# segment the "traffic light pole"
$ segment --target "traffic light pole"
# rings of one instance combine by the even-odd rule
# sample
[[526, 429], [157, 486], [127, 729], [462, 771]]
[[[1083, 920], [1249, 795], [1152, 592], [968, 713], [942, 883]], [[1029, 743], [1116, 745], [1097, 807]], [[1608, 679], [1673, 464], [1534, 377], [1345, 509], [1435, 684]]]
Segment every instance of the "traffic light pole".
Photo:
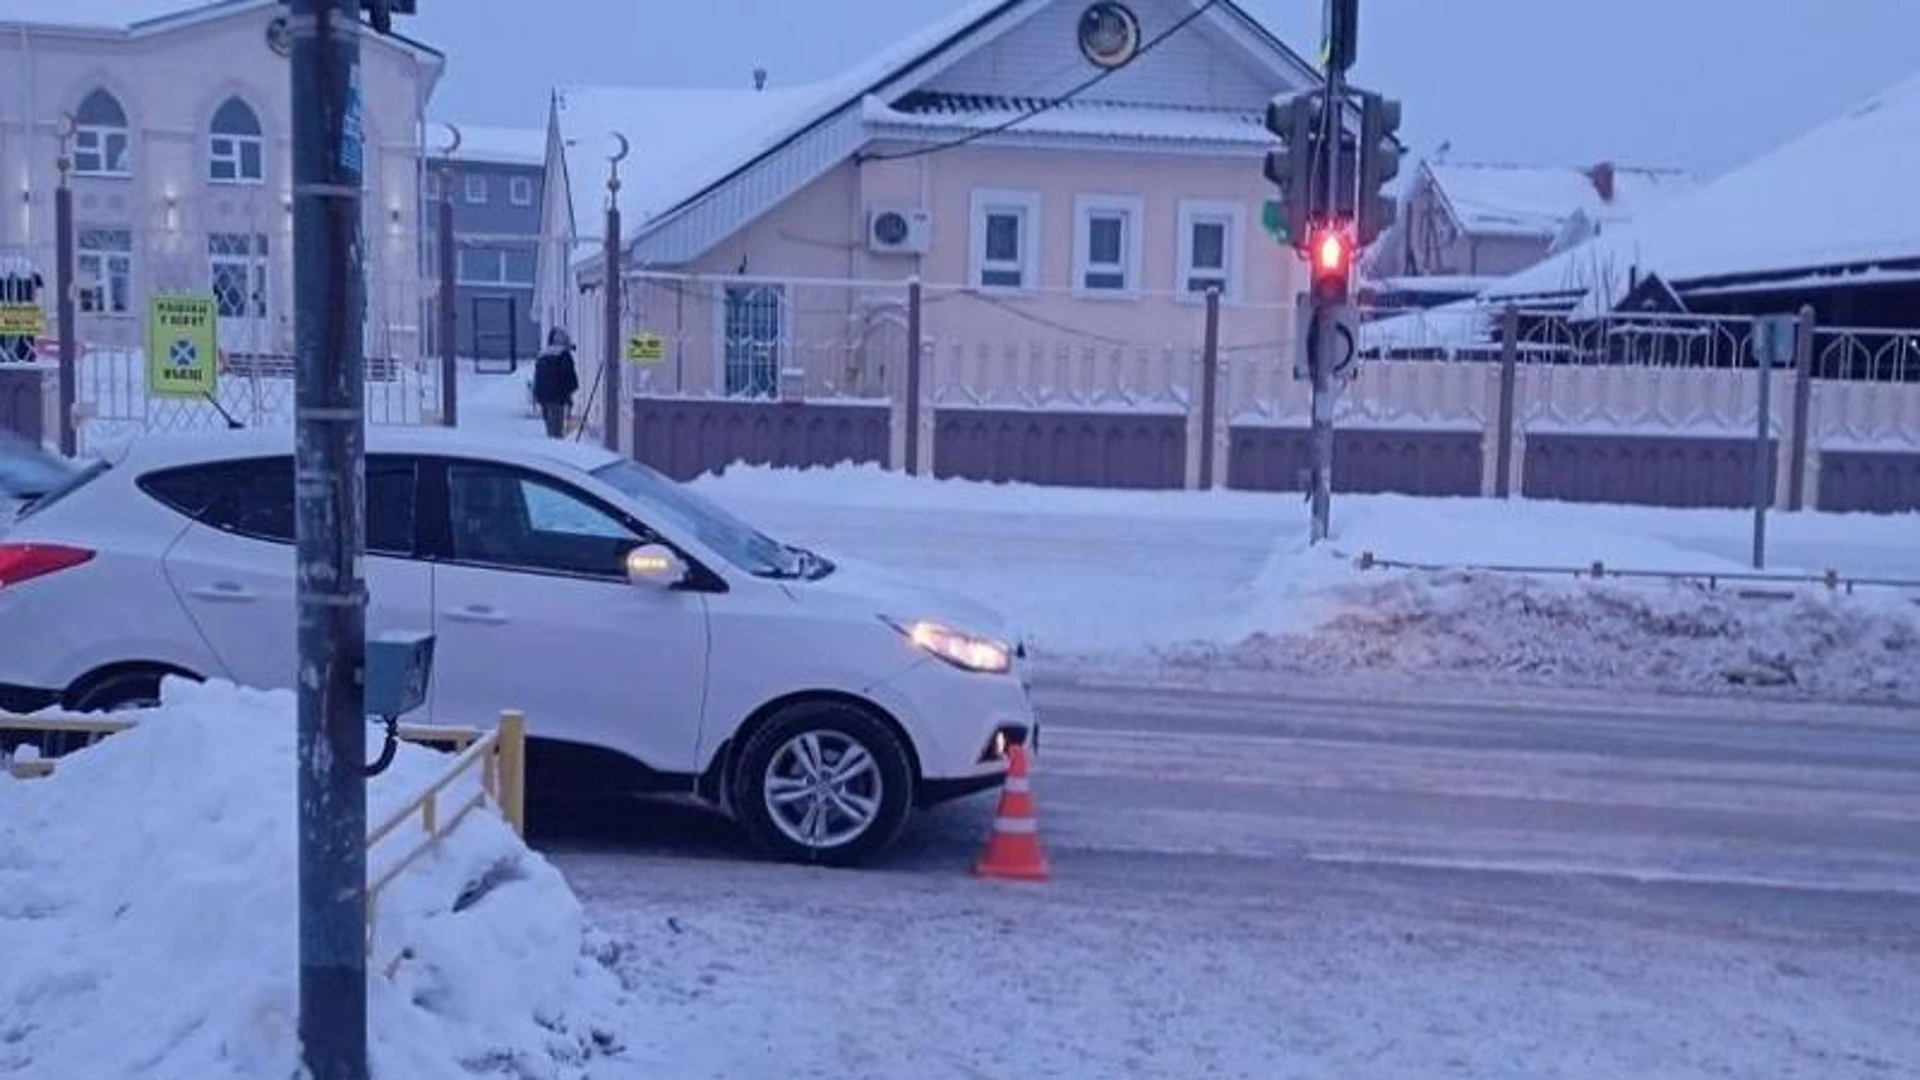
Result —
[[[1335, 445], [1334, 414], [1336, 401], [1330, 359], [1324, 346], [1332, 337], [1322, 331], [1345, 300], [1345, 296], [1332, 296], [1317, 288], [1309, 290], [1312, 317], [1309, 328], [1310, 423], [1310, 544], [1319, 544], [1330, 537], [1331, 489]], [[1337, 187], [1341, 174], [1339, 163], [1343, 119], [1344, 81], [1338, 66], [1329, 64], [1325, 76], [1320, 159], [1314, 162], [1317, 182], [1313, 184], [1312, 218], [1317, 222], [1330, 221], [1339, 202]], [[1309, 251], [1309, 260], [1319, 257], [1316, 252]]]
[[298, 867], [299, 1035], [303, 1063], [311, 1080], [366, 1080], [368, 1074], [365, 955], [365, 652], [364, 515], [363, 320], [365, 289], [360, 240], [365, 161], [360, 83], [359, 4], [352, 0], [293, 0], [290, 17], [296, 382], [295, 524], [298, 625]]

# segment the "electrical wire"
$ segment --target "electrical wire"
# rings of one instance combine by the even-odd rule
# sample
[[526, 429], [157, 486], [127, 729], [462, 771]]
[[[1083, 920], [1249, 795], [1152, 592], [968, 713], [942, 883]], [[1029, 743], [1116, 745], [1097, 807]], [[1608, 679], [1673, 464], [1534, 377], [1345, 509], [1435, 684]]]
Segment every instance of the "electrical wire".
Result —
[[1129, 67], [1155, 48], [1217, 5], [1221, 0], [1206, 0], [1159, 34], [1144, 42], [1132, 58], [1118, 67], [1106, 68], [1073, 87], [1062, 96], [1044, 102], [1039, 106], [999, 123], [945, 142], [889, 153], [864, 153], [856, 156], [857, 161], [885, 161], [909, 159], [955, 149], [987, 137], [1007, 131], [1018, 125], [1067, 103], [1112, 75]]

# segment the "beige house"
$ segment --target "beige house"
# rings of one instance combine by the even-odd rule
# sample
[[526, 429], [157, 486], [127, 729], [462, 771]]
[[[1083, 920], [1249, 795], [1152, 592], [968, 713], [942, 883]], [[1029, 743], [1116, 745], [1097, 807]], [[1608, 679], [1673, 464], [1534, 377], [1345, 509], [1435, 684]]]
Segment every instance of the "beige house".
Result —
[[[147, 297], [165, 289], [213, 293], [218, 305], [222, 351], [282, 356], [292, 350], [290, 92], [283, 4], [268, 0], [109, 0], [84, 4], [52, 0], [6, 0], [0, 11], [0, 256], [35, 267], [49, 286], [44, 297], [51, 324], [55, 259], [54, 195], [62, 153], [72, 161], [80, 344], [84, 350], [137, 348], [143, 340]], [[369, 354], [408, 357], [419, 349], [418, 166], [423, 108], [445, 65], [437, 52], [402, 38], [362, 36]]]
[[[635, 377], [653, 392], [747, 398], [775, 396], [783, 377], [803, 379], [810, 395], [900, 393], [909, 278], [923, 282], [922, 329], [936, 392], [1027, 401], [1064, 396], [1175, 404], [1190, 393], [1208, 289], [1220, 291], [1222, 343], [1279, 354], [1291, 333], [1299, 258], [1262, 227], [1263, 204], [1275, 196], [1263, 173], [1266, 103], [1317, 78], [1311, 66], [1236, 3], [1192, 0], [976, 0], [948, 19], [822, 84], [711, 90], [563, 87], [554, 93], [548, 152], [548, 219], [536, 301], [545, 324], [570, 326], [588, 363], [599, 360], [604, 279], [600, 250], [611, 156], [626, 142], [619, 189], [626, 285], [626, 333], [658, 333], [670, 346], [661, 364], [636, 366]], [[1098, 63], [1105, 40], [1139, 55], [1111, 71]]]

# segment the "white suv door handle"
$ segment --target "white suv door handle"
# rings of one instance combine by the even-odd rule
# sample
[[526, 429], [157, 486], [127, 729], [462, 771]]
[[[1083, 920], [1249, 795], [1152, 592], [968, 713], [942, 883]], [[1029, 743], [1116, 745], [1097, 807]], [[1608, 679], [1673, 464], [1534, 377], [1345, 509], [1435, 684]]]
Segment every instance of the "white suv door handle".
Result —
[[220, 581], [207, 586], [195, 588], [190, 591], [193, 596], [207, 600], [221, 602], [249, 602], [259, 599], [258, 594], [234, 582]]
[[470, 605], [465, 607], [447, 610], [444, 615], [454, 621], [495, 625], [502, 625], [509, 621], [507, 616], [491, 607], [482, 605]]

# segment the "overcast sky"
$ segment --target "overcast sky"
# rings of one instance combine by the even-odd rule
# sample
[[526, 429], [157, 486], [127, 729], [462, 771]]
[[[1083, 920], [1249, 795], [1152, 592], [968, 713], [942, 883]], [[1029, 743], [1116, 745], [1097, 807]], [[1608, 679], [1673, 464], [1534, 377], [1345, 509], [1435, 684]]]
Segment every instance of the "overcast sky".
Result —
[[[1626, 163], [1681, 166], [1711, 175], [1736, 165], [1920, 68], [1920, 0], [1362, 0], [1360, 61], [1353, 78], [1404, 100], [1403, 134], [1418, 155], [1448, 139], [1457, 158], [1581, 165], [1608, 157]], [[963, 0], [527, 0], [419, 0], [420, 16], [407, 21], [406, 32], [450, 53], [450, 72], [434, 103], [434, 115], [475, 124], [542, 125], [550, 86], [564, 81], [640, 85], [750, 85], [752, 68], [765, 65], [776, 82], [793, 83], [824, 77], [957, 7]], [[1245, 5], [1304, 55], [1317, 48], [1320, 0], [1246, 0]]]

